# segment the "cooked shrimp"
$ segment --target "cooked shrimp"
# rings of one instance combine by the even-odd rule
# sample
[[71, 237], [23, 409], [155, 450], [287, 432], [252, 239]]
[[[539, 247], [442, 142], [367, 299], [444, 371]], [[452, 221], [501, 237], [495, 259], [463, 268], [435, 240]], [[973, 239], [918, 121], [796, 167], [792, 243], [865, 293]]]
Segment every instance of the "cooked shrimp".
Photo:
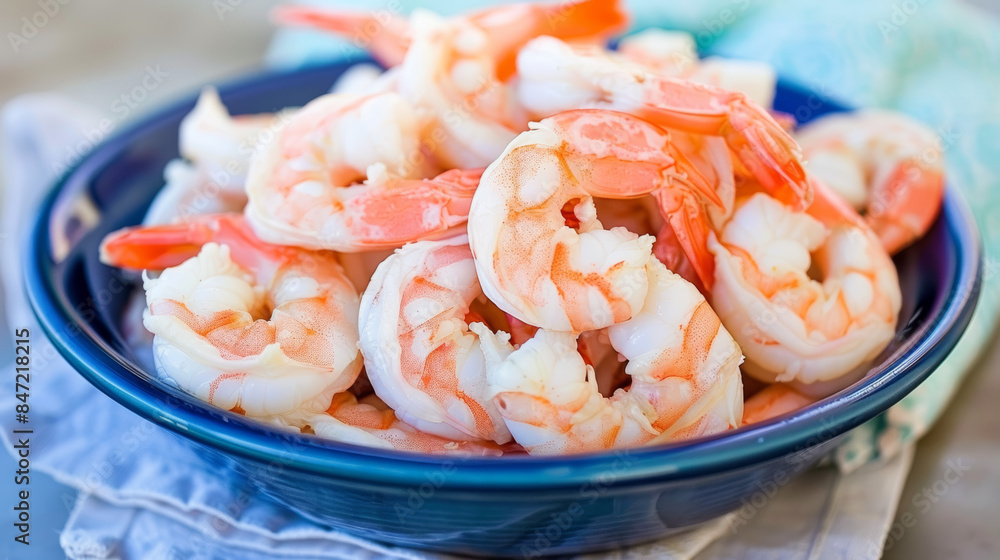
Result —
[[[714, 308], [748, 357], [743, 371], [765, 382], [787, 382], [796, 389], [812, 396], [823, 396], [844, 387], [865, 373], [868, 365], [893, 339], [902, 296], [894, 264], [876, 236], [855, 213], [819, 182], [815, 183], [816, 201], [807, 213], [799, 212], [758, 191], [740, 205], [719, 236], [709, 238], [710, 249], [716, 256], [716, 276], [711, 299]], [[812, 279], [811, 274], [820, 274], [822, 281]]]
[[[576, 341], [578, 351], [587, 365], [593, 367], [595, 379], [602, 394], [609, 395], [618, 387], [624, 385], [627, 380], [624, 369], [624, 364], [619, 354], [611, 345], [607, 332], [607, 328], [580, 333]], [[505, 314], [509, 327], [506, 331], [510, 333], [509, 342], [516, 348], [531, 339], [538, 332], [538, 328], [523, 322], [511, 315]]]
[[552, 37], [540, 37], [528, 43], [518, 54], [519, 100], [535, 116], [545, 116], [569, 108], [594, 107], [618, 110], [634, 114], [668, 129], [719, 137], [725, 140], [736, 161], [775, 196], [800, 208], [807, 207], [811, 199], [811, 190], [801, 163], [801, 155], [795, 142], [767, 111], [743, 94], [675, 78], [666, 77], [601, 48], [570, 45]]
[[[598, 218], [606, 229], [621, 227], [640, 235], [653, 235], [657, 237], [652, 249], [653, 255], [666, 265], [668, 269], [695, 285], [705, 294], [707, 293], [694, 267], [685, 255], [683, 246], [669, 223], [664, 220], [661, 212], [651, 195], [636, 199], [594, 199]], [[727, 202], [731, 212], [733, 200], [733, 191], [729, 191]], [[600, 375], [601, 370], [595, 367]]]
[[775, 70], [771, 65], [759, 61], [723, 58], [714, 56], [699, 60], [697, 55], [695, 40], [689, 33], [651, 28], [622, 39], [617, 50], [626, 58], [665, 76], [680, 78], [703, 84], [744, 93], [761, 107], [770, 108], [773, 103], [777, 79]]
[[206, 88], [202, 92], [193, 111], [181, 121], [179, 136], [180, 151], [183, 157], [206, 170], [209, 176], [218, 182], [220, 187], [237, 192], [242, 191], [250, 161], [258, 147], [270, 139], [274, 133], [286, 124], [294, 110], [250, 115], [230, 116], [214, 88]]
[[510, 434], [493, 402], [484, 396], [486, 381], [485, 365], [478, 337], [469, 331], [468, 322], [485, 322], [484, 318], [470, 308], [474, 301], [483, 299], [467, 238], [463, 235], [451, 239], [408, 244], [384, 261], [378, 268], [362, 298], [359, 320], [360, 344], [368, 375], [377, 395], [392, 408], [400, 419], [422, 431], [455, 440], [491, 440], [501, 444], [510, 441]]
[[815, 398], [805, 396], [786, 385], [778, 383], [770, 385], [756, 393], [745, 401], [742, 424], [747, 425], [762, 422], [798, 410], [815, 402]]
[[367, 50], [382, 66], [389, 67], [397, 65], [403, 58], [409, 46], [409, 25], [406, 19], [386, 11], [365, 11], [330, 9], [324, 9], [311, 6], [289, 5], [276, 7], [271, 13], [273, 21], [282, 25], [302, 26], [324, 30], [341, 36], [354, 44]]
[[246, 203], [246, 197], [241, 179], [238, 190], [233, 189], [228, 181], [214, 181], [206, 168], [177, 159], [169, 162], [164, 169], [165, 184], [154, 198], [143, 219], [143, 224], [148, 225], [166, 224], [195, 215], [234, 212], [242, 211]]
[[[457, 28], [465, 28], [473, 34], [462, 37], [463, 41], [457, 44], [460, 54], [479, 48], [482, 38], [490, 44], [484, 46], [494, 54], [497, 78], [503, 82], [515, 73], [517, 52], [527, 41], [535, 37], [546, 35], [574, 41], [590, 41], [603, 44], [611, 35], [627, 26], [627, 18], [618, 0], [576, 0], [557, 4], [545, 3], [522, 3], [493, 7], [452, 17], [449, 22]], [[275, 10], [274, 17], [279, 23], [315, 27], [340, 35], [367, 49], [385, 67], [393, 67], [402, 63], [414, 40], [413, 22], [399, 16], [383, 12], [324, 9], [306, 6], [284, 6]]]
[[396, 88], [404, 98], [433, 118], [434, 139], [430, 145], [435, 155], [445, 166], [463, 168], [487, 166], [517, 133], [525, 128], [528, 120], [509, 86], [497, 80], [494, 54], [489, 50], [490, 42], [484, 31], [419, 10], [412, 17], [412, 42], [403, 63], [394, 68]]
[[710, 224], [701, 207], [702, 200], [718, 199], [711, 187], [671, 144], [668, 132], [637, 117], [606, 110], [577, 110], [558, 114], [533, 124], [530, 130], [519, 135], [484, 173], [470, 210], [469, 238], [483, 292], [504, 311], [529, 324], [552, 330], [580, 332], [597, 329], [627, 320], [639, 310], [646, 295], [646, 265], [651, 256], [652, 236], [639, 236], [622, 228], [605, 230], [596, 216], [593, 197], [632, 198], [652, 193], [680, 239], [690, 248], [700, 275], [712, 277], [712, 259], [702, 245], [707, 239]]
[[944, 191], [944, 166], [941, 140], [932, 130], [920, 123], [901, 114], [878, 110], [865, 110], [852, 113], [827, 116], [807, 125], [800, 130], [797, 137], [807, 159], [809, 170], [865, 214], [866, 219], [890, 254], [894, 254], [922, 236], [931, 226], [939, 211]]
[[420, 431], [399, 420], [395, 413], [374, 395], [358, 400], [352, 393], [340, 393], [334, 396], [328, 409], [323, 413], [309, 416], [305, 423], [316, 435], [328, 439], [371, 447], [435, 454], [474, 456], [500, 456], [506, 449], [489, 442], [477, 441], [454, 441]]
[[[692, 263], [684, 252], [682, 244], [669, 224], [665, 224], [657, 234], [652, 249], [653, 254], [656, 259], [665, 264], [668, 269], [695, 285], [701, 292], [707, 296], [709, 292], [705, 282], [702, 281]], [[714, 282], [714, 278], [707, 285], [708, 287]]]
[[230, 116], [214, 88], [206, 88], [202, 92], [194, 109], [181, 121], [179, 137], [180, 153], [186, 160], [175, 160], [168, 163], [164, 171], [165, 184], [153, 201], [142, 222], [148, 225], [168, 223], [191, 215], [241, 211], [246, 202], [245, 187], [246, 175], [250, 160], [256, 148], [286, 122], [289, 111], [269, 114]]
[[329, 93], [340, 94], [367, 95], [392, 91], [396, 89], [394, 72], [385, 72], [378, 65], [363, 63], [358, 63], [348, 68], [339, 76], [331, 89]]
[[[625, 19], [615, 0], [586, 0], [562, 5], [524, 4], [494, 8], [470, 14], [444, 18], [423, 10], [416, 10], [408, 21], [395, 18], [380, 22], [377, 15], [346, 12], [321, 12], [313, 8], [288, 8], [278, 13], [280, 18], [294, 21], [304, 19], [314, 24], [325, 20], [335, 32], [351, 34], [360, 27], [369, 26], [378, 31], [370, 45], [377, 57], [386, 52], [393, 54], [381, 57], [392, 69], [396, 90], [410, 103], [429, 114], [434, 120], [433, 140], [429, 146], [445, 167], [470, 168], [486, 166], [491, 163], [516, 134], [527, 127], [528, 118], [507, 82], [514, 71], [516, 51], [531, 38], [547, 34], [579, 40], [605, 41], [611, 32], [621, 27]], [[382, 40], [392, 47], [382, 48]]]
[[157, 279], [144, 275], [147, 306], [143, 323], [154, 336], [154, 354], [158, 372], [198, 398], [219, 407], [278, 424], [295, 425], [303, 415], [327, 410], [334, 395], [352, 386], [362, 366], [356, 325], [359, 297], [331, 253], [270, 245], [257, 239], [239, 215], [215, 215], [180, 224], [126, 229], [109, 236], [102, 245], [102, 261], [121, 267], [164, 269]]
[[591, 369], [579, 354], [574, 333], [542, 330], [515, 351], [504, 338], [477, 324], [471, 327], [480, 335], [487, 363], [489, 389], [514, 438], [531, 454], [549, 455], [642, 445], [708, 435], [739, 427], [743, 411], [742, 383], [739, 368], [742, 357], [740, 349], [698, 290], [668, 270], [659, 261], [651, 260], [647, 268], [649, 289], [641, 310], [631, 319], [608, 328], [612, 346], [629, 361], [625, 371], [631, 378], [630, 388], [617, 390], [611, 398], [601, 396]]
[[[260, 238], [272, 243], [349, 252], [396, 247], [410, 241], [444, 235], [464, 222], [482, 170], [450, 170], [432, 179], [419, 179], [433, 172], [434, 162], [423, 153], [425, 125], [410, 105], [392, 92], [365, 96], [331, 94], [319, 97], [302, 108], [254, 160], [247, 179], [247, 218]], [[357, 133], [368, 129], [372, 134]]]

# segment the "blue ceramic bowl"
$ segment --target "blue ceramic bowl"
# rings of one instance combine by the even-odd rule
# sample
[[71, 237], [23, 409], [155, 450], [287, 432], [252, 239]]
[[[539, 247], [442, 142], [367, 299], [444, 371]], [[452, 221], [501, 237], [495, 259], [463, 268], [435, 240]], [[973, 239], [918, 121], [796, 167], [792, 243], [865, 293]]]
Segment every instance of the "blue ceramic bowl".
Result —
[[[915, 388], [950, 352], [969, 321], [978, 294], [980, 249], [973, 218], [953, 189], [948, 192], [940, 218], [924, 239], [895, 258], [904, 290], [899, 334], [868, 377], [815, 405], [774, 420], [713, 437], [670, 445], [569, 457], [476, 459], [446, 458], [377, 450], [275, 431], [235, 414], [218, 410], [162, 383], [140, 368], [124, 342], [119, 322], [132, 280], [98, 262], [98, 244], [107, 232], [138, 222], [162, 182], [163, 165], [178, 155], [178, 124], [194, 103], [193, 97], [146, 120], [94, 150], [59, 182], [41, 211], [24, 266], [30, 300], [40, 322], [64, 357], [95, 386], [139, 415], [182, 435], [220, 466], [232, 470], [267, 495], [320, 522], [359, 536], [398, 545], [486, 556], [534, 556], [606, 549], [656, 539], [738, 508], [741, 503], [803, 471], [834, 446], [842, 434], [881, 413]], [[221, 90], [226, 104], [236, 113], [268, 111], [303, 103], [325, 92], [349, 62], [291, 72], [261, 75]], [[775, 106], [803, 121], [843, 108], [797, 88], [782, 84]]]

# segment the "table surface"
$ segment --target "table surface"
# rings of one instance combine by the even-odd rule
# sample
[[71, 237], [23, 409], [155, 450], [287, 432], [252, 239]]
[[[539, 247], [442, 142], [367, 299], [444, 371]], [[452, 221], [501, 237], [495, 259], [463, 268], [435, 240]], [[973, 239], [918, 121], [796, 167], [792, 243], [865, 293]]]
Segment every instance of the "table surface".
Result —
[[[107, 0], [69, 3], [15, 54], [8, 44], [0, 48], [0, 104], [25, 92], [52, 90], [66, 93], [115, 117], [113, 102], [140, 82], [150, 64], [168, 74], [161, 84], [136, 106], [130, 119], [208, 83], [247, 72], [259, 65], [272, 31], [265, 14], [276, 1], [242, 3], [220, 19], [211, 3], [188, 0], [173, 2], [117, 2]], [[896, 518], [909, 514], [908, 527], [898, 523], [891, 537], [886, 559], [1000, 558], [1000, 501], [1000, 396], [1000, 345], [994, 344], [967, 378], [944, 417], [920, 443]], [[61, 558], [57, 536], [75, 499], [75, 492], [43, 475], [33, 479], [35, 533], [31, 558]], [[23, 18], [39, 10], [35, 0], [5, 0], [0, 11], [0, 30], [19, 30]], [[923, 492], [942, 480], [951, 462], [969, 466], [969, 472], [948, 488], [930, 508], [923, 507]], [[7, 537], [0, 538], [0, 556], [23, 558], [23, 552]], [[0, 472], [10, 472], [14, 462], [7, 453], [0, 453]], [[1000, 0], [976, 0], [972, 2], [1000, 13]], [[0, 527], [10, 527], [13, 516], [7, 511], [0, 512]], [[0, 487], [0, 497], [11, 491]]]

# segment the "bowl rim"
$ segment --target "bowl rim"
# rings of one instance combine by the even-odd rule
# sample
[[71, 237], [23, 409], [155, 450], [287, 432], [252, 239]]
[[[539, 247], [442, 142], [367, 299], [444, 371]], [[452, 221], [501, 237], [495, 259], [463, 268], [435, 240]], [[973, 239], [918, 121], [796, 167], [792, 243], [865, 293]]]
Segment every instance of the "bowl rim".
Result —
[[[69, 183], [87, 177], [114, 160], [121, 151], [147, 130], [192, 108], [196, 95], [189, 96], [141, 119], [99, 145], [83, 157], [53, 185], [34, 221], [23, 263], [27, 298], [43, 330], [66, 361], [96, 388], [140, 416], [209, 448], [252, 461], [317, 475], [373, 485], [419, 486], [428, 482], [429, 467], [448, 472], [442, 488], [484, 491], [579, 489], [600, 479], [619, 484], [641, 484], [701, 476], [748, 466], [784, 456], [793, 457], [874, 417], [915, 389], [949, 354], [969, 323], [980, 293], [982, 248], [975, 220], [967, 204], [955, 189], [947, 187], [940, 216], [958, 248], [952, 286], [936, 320], [909, 351], [895, 357], [880, 374], [866, 377], [841, 392], [789, 415], [708, 437], [662, 445], [567, 456], [477, 458], [428, 455], [370, 448], [276, 430], [214, 408], [190, 395], [181, 401], [153, 383], [136, 383], [132, 366], [109, 351], [86, 322], [79, 322], [53, 282], [49, 221], [58, 197]], [[219, 88], [223, 96], [260, 83], [315, 72], [329, 72], [342, 65], [362, 61], [349, 59], [299, 69], [258, 72]], [[71, 336], [65, 329], [72, 324], [86, 336]], [[779, 87], [802, 91], [799, 87], [781, 81]]]

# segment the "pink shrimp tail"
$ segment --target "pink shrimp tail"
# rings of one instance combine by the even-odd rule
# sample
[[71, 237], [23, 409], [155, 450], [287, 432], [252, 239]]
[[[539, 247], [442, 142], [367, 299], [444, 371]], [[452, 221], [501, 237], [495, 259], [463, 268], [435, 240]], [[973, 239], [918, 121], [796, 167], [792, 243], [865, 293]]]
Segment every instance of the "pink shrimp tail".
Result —
[[455, 169], [447, 171], [431, 179], [415, 180], [400, 180], [388, 188], [371, 190], [368, 194], [349, 201], [349, 214], [356, 217], [350, 224], [352, 237], [360, 246], [379, 247], [399, 246], [411, 241], [439, 237], [467, 221], [473, 195], [478, 185], [484, 168], [463, 170]]
[[[626, 198], [652, 193], [663, 216], [672, 229], [678, 247], [682, 248], [704, 286], [711, 287], [714, 277], [714, 258], [708, 250], [709, 221], [702, 202], [722, 207], [723, 203], [713, 184], [671, 142], [669, 133], [655, 124], [628, 114], [605, 110], [583, 109], [562, 112], [547, 118], [563, 137], [577, 139], [563, 145], [566, 159], [579, 175], [587, 174], [587, 193], [597, 197]], [[628, 140], [629, 150], [622, 150], [621, 143]]]
[[[665, 227], [671, 230], [669, 237], [661, 230], [654, 245], [654, 253], [669, 269], [690, 281], [702, 292], [710, 291], [714, 283], [715, 269], [715, 259], [708, 249], [708, 240], [711, 229], [708, 218], [700, 204], [687, 194], [660, 188], [654, 195], [667, 222]], [[671, 252], [678, 248], [684, 256], [683, 260]], [[659, 244], [659, 254], [655, 253]], [[671, 261], [665, 261], [661, 257]]]
[[516, 73], [516, 61], [518, 53], [527, 42], [537, 37], [545, 35], [569, 41], [588, 41], [605, 42], [614, 34], [627, 28], [630, 20], [619, 0], [577, 0], [572, 2], [524, 4], [487, 9], [469, 17], [472, 21], [487, 31], [496, 46], [497, 65], [496, 74], [499, 81], [505, 81]]
[[409, 47], [409, 26], [406, 21], [385, 11], [377, 12], [326, 9], [304, 6], [281, 6], [274, 9], [271, 14], [273, 21], [280, 25], [306, 26], [331, 32], [366, 48], [379, 63], [387, 67], [392, 67], [401, 63]]
[[[502, 82], [516, 73], [516, 57], [522, 46], [535, 37], [549, 35], [568, 40], [591, 40], [606, 41], [612, 34], [627, 28], [628, 18], [619, 0], [578, 0], [556, 4], [521, 4], [487, 9], [467, 16], [468, 20], [488, 33], [497, 59], [497, 76]], [[307, 26], [335, 33], [364, 47], [384, 66], [391, 67], [402, 63], [410, 43], [410, 29], [407, 20], [385, 12], [369, 12], [323, 9], [301, 6], [284, 6], [273, 10], [272, 17], [278, 24]]]
[[788, 113], [772, 109], [768, 111], [777, 124], [784, 130], [789, 133], [794, 132], [798, 125], [797, 121], [793, 115]]
[[797, 144], [772, 118], [768, 123], [758, 122], [750, 123], [740, 131], [740, 140], [733, 142], [738, 153], [742, 154], [741, 161], [747, 168], [775, 198], [796, 208], [803, 209], [812, 202], [813, 192], [801, 162], [795, 154], [798, 150]]
[[882, 244], [890, 254], [895, 254], [919, 238], [931, 227], [939, 212], [942, 203], [944, 190], [944, 176], [940, 169], [931, 169], [916, 160], [908, 160], [900, 163], [886, 181], [884, 187], [876, 190], [872, 196], [873, 200], [867, 211], [866, 220], [879, 238]]
[[638, 113], [641, 117], [665, 127], [698, 134], [717, 135], [723, 137], [732, 152], [737, 156], [739, 164], [751, 172], [773, 197], [802, 210], [811, 203], [812, 192], [801, 162], [798, 144], [769, 113], [743, 94], [669, 78], [658, 78], [651, 84], [646, 102]]
[[453, 200], [453, 204], [449, 206], [449, 212], [457, 216], [462, 216], [467, 218], [473, 195], [478, 186], [485, 168], [477, 168], [475, 169], [453, 169], [440, 174], [432, 180], [434, 185]]
[[809, 175], [808, 179], [814, 193], [814, 199], [807, 211], [810, 215], [829, 226], [842, 223], [848, 223], [866, 230], [870, 229], [863, 218], [847, 201], [815, 175]]
[[102, 241], [100, 248], [100, 260], [105, 264], [122, 268], [160, 270], [175, 266], [198, 254], [202, 246], [210, 242], [226, 243], [235, 262], [247, 263], [254, 252], [253, 248], [268, 245], [256, 237], [240, 214], [217, 214], [197, 216], [181, 223], [164, 225], [127, 227], [111, 233]]
[[[694, 285], [704, 295], [708, 297], [710, 293], [692, 262], [687, 256], [674, 230], [669, 224], [665, 224], [658, 234], [653, 247], [653, 254], [668, 269]], [[714, 275], [714, 261], [712, 267]]]
[[774, 384], [766, 387], [749, 398], [744, 404], [743, 425], [747, 425], [762, 422], [800, 409], [813, 403], [815, 399], [805, 396], [782, 384]]

